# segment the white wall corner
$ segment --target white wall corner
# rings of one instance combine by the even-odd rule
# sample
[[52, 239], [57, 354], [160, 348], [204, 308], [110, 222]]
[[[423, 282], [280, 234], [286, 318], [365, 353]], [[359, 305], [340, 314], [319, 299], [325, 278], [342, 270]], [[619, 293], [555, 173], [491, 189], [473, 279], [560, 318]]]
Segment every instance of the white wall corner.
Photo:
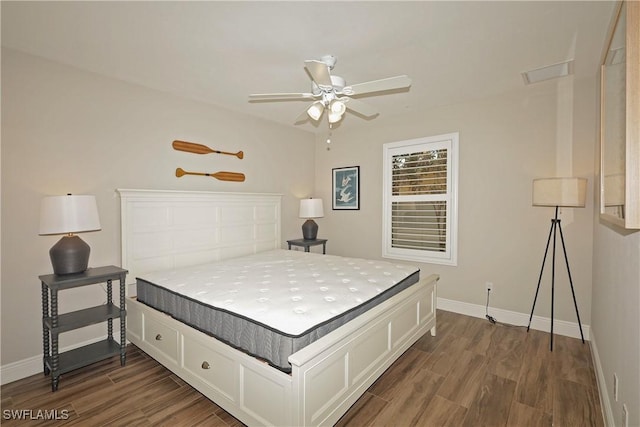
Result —
[[614, 427], [615, 425], [612, 409], [604, 373], [598, 351], [595, 335], [591, 335], [590, 343], [592, 356], [600, 398], [601, 409], [603, 414], [604, 422], [605, 427]]

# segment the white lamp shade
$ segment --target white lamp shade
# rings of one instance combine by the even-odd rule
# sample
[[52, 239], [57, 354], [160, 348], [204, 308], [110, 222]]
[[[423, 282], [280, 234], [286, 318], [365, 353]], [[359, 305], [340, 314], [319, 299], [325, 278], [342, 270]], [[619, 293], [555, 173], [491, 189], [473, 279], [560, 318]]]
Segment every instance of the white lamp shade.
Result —
[[55, 196], [45, 197], [41, 203], [40, 228], [39, 235], [45, 235], [75, 233], [100, 230], [101, 229], [95, 196], [89, 195], [67, 195], [63, 196]]
[[533, 194], [532, 201], [534, 206], [571, 207], [584, 207], [586, 198], [586, 186], [587, 180], [583, 178], [543, 178], [543, 179], [533, 179]]
[[316, 199], [311, 198], [307, 199], [301, 199], [300, 201], [299, 218], [319, 218], [324, 216], [323, 209], [323, 204], [322, 199]]

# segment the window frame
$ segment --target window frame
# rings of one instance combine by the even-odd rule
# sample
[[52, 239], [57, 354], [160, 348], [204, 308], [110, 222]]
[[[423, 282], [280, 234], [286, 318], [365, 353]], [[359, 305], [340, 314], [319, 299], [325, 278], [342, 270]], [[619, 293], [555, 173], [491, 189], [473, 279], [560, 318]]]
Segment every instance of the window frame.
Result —
[[[458, 175], [459, 167], [458, 156], [459, 132], [445, 134], [387, 143], [383, 144], [383, 228], [382, 257], [394, 259], [457, 266], [458, 206]], [[393, 202], [402, 201], [435, 201], [442, 200], [447, 202], [446, 225], [446, 248], [444, 252], [401, 248], [395, 248], [391, 247], [392, 221], [392, 208]], [[430, 151], [443, 148], [447, 149], [447, 191], [444, 196], [422, 195], [410, 195], [392, 196], [393, 172], [392, 160], [395, 155], [413, 153], [417, 151]]]

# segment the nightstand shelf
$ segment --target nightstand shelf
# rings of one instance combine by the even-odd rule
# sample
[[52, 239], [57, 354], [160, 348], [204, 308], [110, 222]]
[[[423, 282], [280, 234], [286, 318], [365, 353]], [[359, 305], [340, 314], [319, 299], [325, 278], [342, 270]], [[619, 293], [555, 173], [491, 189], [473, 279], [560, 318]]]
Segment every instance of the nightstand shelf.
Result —
[[52, 318], [48, 317], [44, 319], [44, 326], [52, 332], [60, 333], [103, 322], [120, 316], [120, 308], [112, 303], [108, 304], [89, 308], [69, 313], [58, 315], [58, 326], [54, 328], [52, 324]]
[[[88, 365], [120, 354], [120, 347], [119, 343], [112, 339], [107, 339], [81, 347], [59, 354], [58, 365], [59, 363], [58, 374], [63, 374]], [[45, 357], [45, 366], [52, 372], [52, 357]]]
[[302, 239], [294, 239], [292, 240], [287, 240], [288, 245], [288, 249], [291, 250], [291, 245], [296, 246], [303, 247], [305, 252], [310, 252], [310, 247], [317, 245], [322, 245], [323, 249], [323, 254], [326, 254], [326, 245], [327, 239], [314, 239], [310, 240]]
[[[125, 366], [126, 324], [125, 297], [125, 279], [128, 271], [111, 265], [105, 267], [91, 268], [81, 273], [65, 275], [58, 275], [52, 274], [39, 276], [41, 281], [42, 299], [43, 357], [43, 369], [45, 375], [51, 374], [52, 392], [58, 389], [59, 375], [119, 354], [121, 365]], [[100, 305], [58, 315], [58, 295], [59, 291], [87, 285], [106, 283], [107, 299], [106, 304]], [[63, 353], [59, 353], [59, 334], [68, 331], [100, 323], [107, 322], [107, 338], [98, 342], [83, 346]], [[119, 281], [119, 306], [113, 303], [112, 283], [115, 279]], [[115, 341], [113, 335], [113, 319], [119, 319], [120, 325], [120, 342]]]

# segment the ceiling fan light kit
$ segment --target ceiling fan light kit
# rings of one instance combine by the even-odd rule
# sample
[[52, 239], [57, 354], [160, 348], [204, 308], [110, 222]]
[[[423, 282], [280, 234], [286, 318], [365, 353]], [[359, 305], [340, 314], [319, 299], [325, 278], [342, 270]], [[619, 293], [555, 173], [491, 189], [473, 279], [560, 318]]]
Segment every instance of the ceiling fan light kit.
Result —
[[336, 99], [330, 102], [330, 109], [331, 113], [337, 114], [341, 116], [345, 113], [346, 109], [346, 108], [345, 104], [341, 101]]
[[328, 120], [330, 124], [334, 124], [340, 121], [342, 117], [342, 115], [331, 111], [328, 114]]
[[[375, 109], [362, 101], [349, 98], [353, 95], [368, 95], [377, 92], [410, 88], [411, 80], [408, 76], [404, 75], [347, 86], [345, 79], [339, 76], [331, 75], [330, 71], [334, 68], [337, 60], [333, 55], [327, 55], [322, 57], [320, 61], [316, 60], [304, 60], [305, 68], [312, 80], [312, 86], [311, 93], [276, 93], [254, 94], [248, 96], [253, 100], [291, 100], [312, 99], [316, 100], [306, 109], [306, 115], [315, 122], [320, 120], [325, 109], [327, 109], [327, 117], [330, 127], [341, 120], [347, 110], [371, 119], [379, 114]], [[304, 119], [304, 114], [298, 119]]]
[[307, 109], [307, 113], [309, 117], [316, 121], [320, 119], [324, 111], [324, 106], [322, 102], [323, 101], [316, 101]]

